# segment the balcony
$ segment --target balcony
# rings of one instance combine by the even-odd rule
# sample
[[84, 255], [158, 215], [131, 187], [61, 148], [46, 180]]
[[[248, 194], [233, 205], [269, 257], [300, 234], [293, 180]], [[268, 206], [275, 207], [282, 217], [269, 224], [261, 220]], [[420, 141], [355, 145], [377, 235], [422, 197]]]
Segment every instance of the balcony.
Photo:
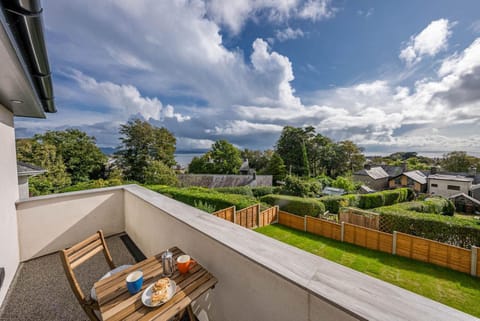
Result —
[[[199, 320], [437, 320], [473, 320], [473, 317], [423, 297], [282, 243], [213, 216], [136, 185], [125, 186], [32, 198], [17, 203], [18, 228], [21, 264], [0, 313], [0, 320], [77, 320], [86, 318], [69, 287], [58, 256], [55, 252], [78, 242], [99, 229], [112, 236], [107, 239], [114, 261], [118, 264], [132, 263], [141, 258], [141, 254], [131, 250], [133, 243], [147, 257], [156, 254], [169, 247], [177, 246], [194, 257], [218, 279], [218, 285], [194, 303], [193, 308]], [[79, 271], [82, 286], [86, 289], [109, 268], [98, 257]]]

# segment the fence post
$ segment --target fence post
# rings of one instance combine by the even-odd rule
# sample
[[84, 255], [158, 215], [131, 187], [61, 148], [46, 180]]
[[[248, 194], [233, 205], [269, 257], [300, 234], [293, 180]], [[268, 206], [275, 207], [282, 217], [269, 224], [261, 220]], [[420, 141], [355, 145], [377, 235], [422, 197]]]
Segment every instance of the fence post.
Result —
[[396, 251], [397, 235], [397, 231], [393, 231], [392, 246], [392, 254], [395, 255], [396, 255]]
[[477, 274], [477, 263], [478, 253], [478, 249], [477, 247], [472, 245], [471, 250], [471, 274], [472, 276], [476, 276]]
[[257, 227], [260, 227], [260, 215], [261, 211], [260, 213], [261, 207], [260, 209], [260, 204], [257, 204]]
[[344, 221], [342, 221], [341, 224], [341, 241], [344, 242], [344, 236], [345, 228]]
[[307, 215], [304, 215], [304, 230], [306, 233], [307, 229]]
[[234, 206], [233, 209], [233, 216], [234, 220], [233, 223], [236, 224], [237, 224], [236, 210], [236, 206]]
[[279, 215], [280, 215], [279, 211], [279, 207], [277, 204], [275, 207], [276, 215], [276, 219], [277, 217], [276, 221], [277, 225], [279, 221]]

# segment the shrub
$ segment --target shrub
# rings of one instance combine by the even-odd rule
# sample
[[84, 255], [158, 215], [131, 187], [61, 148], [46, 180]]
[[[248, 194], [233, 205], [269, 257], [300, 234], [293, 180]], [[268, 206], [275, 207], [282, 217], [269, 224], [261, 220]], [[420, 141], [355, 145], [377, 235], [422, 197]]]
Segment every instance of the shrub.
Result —
[[326, 210], [327, 210], [331, 213], [338, 214], [341, 207], [358, 207], [358, 195], [354, 194], [346, 194], [348, 195], [336, 196], [325, 196], [318, 199], [325, 205]]
[[305, 216], [317, 216], [325, 212], [325, 207], [323, 203], [315, 199], [311, 198], [304, 198], [292, 196], [271, 194], [261, 197], [261, 201], [269, 204], [272, 206], [278, 205], [280, 209], [294, 214]]
[[414, 202], [414, 204], [408, 203], [394, 205], [377, 208], [372, 211], [380, 213], [380, 226], [382, 231], [389, 233], [396, 231], [405, 233], [453, 245], [468, 248], [474, 245], [480, 245], [480, 222], [476, 222], [466, 219], [435, 214], [420, 213], [416, 211], [407, 209], [410, 206], [417, 208], [420, 202]]
[[408, 203], [408, 205], [405, 209], [422, 213], [440, 214], [444, 215], [453, 216], [455, 211], [455, 207], [452, 201], [439, 197], [435, 197], [433, 198], [428, 198], [423, 201], [412, 202]]
[[261, 186], [259, 187], [255, 187], [251, 189], [252, 192], [254, 197], [260, 198], [261, 197], [270, 194], [277, 194], [279, 193], [281, 189], [280, 187], [266, 186]]
[[71, 192], [91, 189], [107, 187], [116, 186], [124, 184], [126, 184], [127, 183], [119, 179], [114, 178], [114, 179], [105, 180], [101, 179], [88, 181], [87, 182], [83, 182], [70, 186], [64, 188], [59, 191], [59, 193]]
[[318, 181], [314, 179], [310, 179], [306, 180], [295, 176], [287, 176], [285, 180], [285, 184], [282, 191], [284, 194], [302, 197], [313, 197], [319, 195], [321, 192], [322, 186]]
[[215, 191], [215, 190], [198, 187], [182, 188], [171, 187], [159, 185], [147, 185], [145, 187], [162, 194], [169, 195], [174, 199], [192, 206], [195, 206], [195, 202], [201, 201], [209, 204], [214, 207], [215, 211], [232, 206], [236, 206], [237, 209], [241, 209], [258, 203], [256, 199], [250, 196], [235, 194], [226, 194]]
[[215, 208], [213, 205], [206, 203], [208, 202], [204, 202], [200, 200], [198, 201], [194, 201], [194, 207], [196, 207], [198, 209], [202, 210], [206, 212], [211, 213], [215, 212]]
[[359, 208], [364, 209], [369, 209], [383, 206], [385, 202], [385, 198], [382, 192], [376, 192], [378, 193], [367, 194], [363, 194], [359, 195], [359, 205], [358, 203]]
[[254, 196], [252, 192], [252, 191], [251, 187], [247, 186], [239, 186], [237, 187], [227, 187], [215, 188], [215, 191], [222, 193], [231, 194], [237, 194], [250, 196]]

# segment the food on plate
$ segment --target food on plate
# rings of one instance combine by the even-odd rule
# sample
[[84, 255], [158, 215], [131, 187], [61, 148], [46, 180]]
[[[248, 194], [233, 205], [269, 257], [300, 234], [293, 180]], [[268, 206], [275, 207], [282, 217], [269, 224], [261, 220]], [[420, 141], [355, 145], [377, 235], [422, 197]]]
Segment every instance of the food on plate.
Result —
[[156, 282], [152, 288], [152, 292], [151, 303], [153, 304], [157, 304], [167, 299], [168, 293], [168, 288], [170, 285], [170, 280], [167, 278], [162, 278]]

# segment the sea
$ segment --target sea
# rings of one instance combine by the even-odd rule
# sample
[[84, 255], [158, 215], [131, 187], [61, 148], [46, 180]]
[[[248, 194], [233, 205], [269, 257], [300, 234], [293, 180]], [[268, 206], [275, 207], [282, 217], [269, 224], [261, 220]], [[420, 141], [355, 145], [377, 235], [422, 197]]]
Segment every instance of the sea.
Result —
[[178, 154], [174, 154], [175, 159], [177, 163], [183, 167], [187, 167], [191, 161], [194, 157], [199, 157], [203, 155], [205, 153], [176, 153]]

